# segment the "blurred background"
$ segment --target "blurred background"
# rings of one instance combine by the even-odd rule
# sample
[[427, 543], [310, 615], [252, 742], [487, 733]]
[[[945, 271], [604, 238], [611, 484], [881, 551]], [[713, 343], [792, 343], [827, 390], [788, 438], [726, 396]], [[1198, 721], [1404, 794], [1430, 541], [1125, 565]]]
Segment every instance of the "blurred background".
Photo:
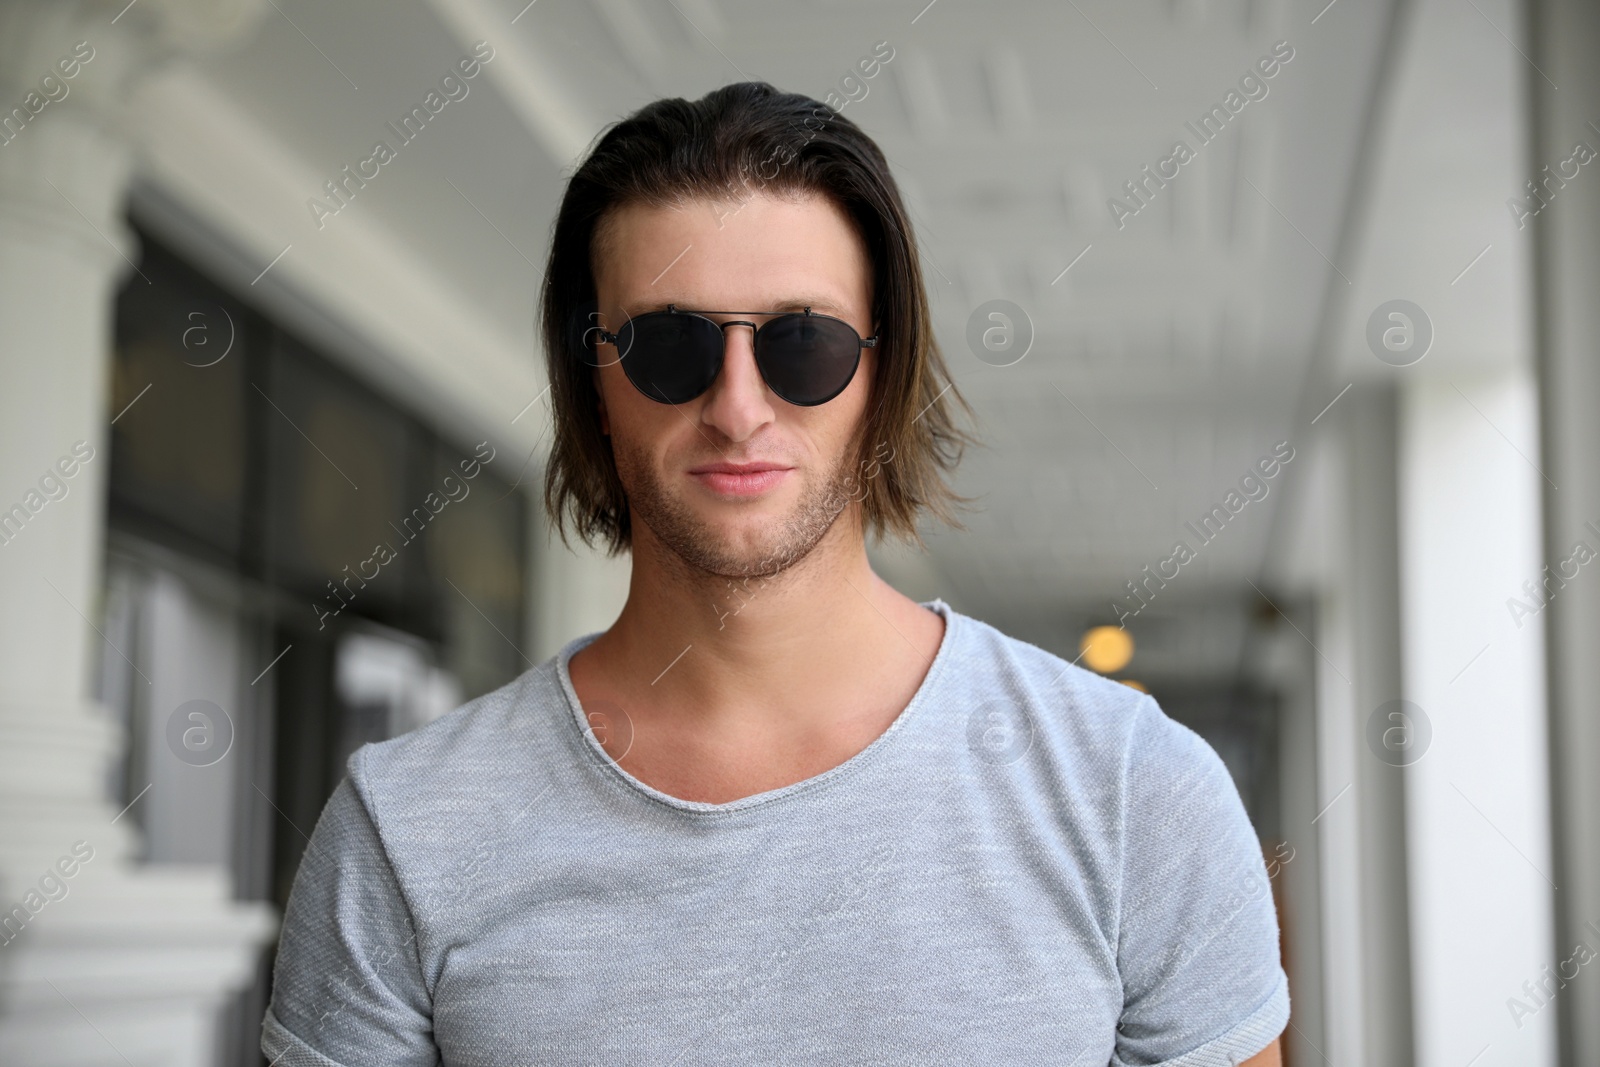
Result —
[[873, 564], [889, 582], [1149, 692], [1214, 746], [1231, 769], [1271, 864], [1294, 1008], [1284, 1056], [1291, 1065], [1477, 1067], [1600, 1063], [1600, 728], [1600, 419], [1600, 299], [1600, 10], [1589, 0], [807, 0], [787, 4], [717, 0], [0, 0], [0, 1064], [255, 1065], [278, 920], [310, 829], [355, 747], [416, 728], [610, 623], [624, 600], [628, 565], [553, 542], [538, 500], [551, 425], [533, 312], [564, 180], [601, 127], [649, 101], [755, 78], [826, 101], [879, 140], [904, 187], [949, 370], [984, 420], [955, 487], [980, 499], [964, 531], [926, 527], [930, 553], [874, 545]]

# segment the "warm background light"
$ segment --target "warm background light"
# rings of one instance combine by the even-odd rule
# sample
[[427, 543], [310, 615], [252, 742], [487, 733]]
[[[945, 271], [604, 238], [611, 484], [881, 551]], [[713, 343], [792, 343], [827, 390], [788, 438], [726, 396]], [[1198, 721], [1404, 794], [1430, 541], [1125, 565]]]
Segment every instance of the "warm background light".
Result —
[[1101, 673], [1109, 673], [1122, 669], [1132, 658], [1134, 646], [1131, 634], [1121, 627], [1105, 625], [1092, 628], [1085, 632], [1079, 644], [1083, 662], [1092, 669]]

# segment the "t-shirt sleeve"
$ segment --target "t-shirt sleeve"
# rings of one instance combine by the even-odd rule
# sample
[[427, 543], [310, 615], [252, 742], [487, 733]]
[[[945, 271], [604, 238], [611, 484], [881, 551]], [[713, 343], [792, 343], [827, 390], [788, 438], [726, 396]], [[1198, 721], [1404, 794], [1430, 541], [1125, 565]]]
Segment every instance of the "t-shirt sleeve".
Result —
[[[272, 996], [263, 1024], [262, 1049], [275, 1067], [436, 1067], [441, 1057], [432, 1036], [431, 999], [423, 979], [412, 917], [370, 813], [350, 778], [342, 780], [323, 810], [295, 878], [286, 910], [275, 966]], [[351, 762], [352, 773], [359, 767], [359, 756]]]
[[1123, 868], [1117, 956], [1125, 994], [1112, 1067], [1208, 1067], [1237, 1064], [1263, 1050], [1285, 1027], [1289, 1014], [1287, 978], [1281, 967], [1277, 920], [1261, 847], [1228, 770], [1213, 749], [1197, 734], [1166, 716], [1151, 698], [1141, 700], [1126, 762]]

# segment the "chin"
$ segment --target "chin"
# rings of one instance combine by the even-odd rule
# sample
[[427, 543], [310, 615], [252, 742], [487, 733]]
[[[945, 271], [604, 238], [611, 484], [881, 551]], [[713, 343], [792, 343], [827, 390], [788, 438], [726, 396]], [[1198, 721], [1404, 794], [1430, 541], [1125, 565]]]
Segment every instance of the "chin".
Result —
[[791, 510], [764, 506], [759, 508], [743, 507], [736, 516], [714, 510], [703, 516], [701, 524], [703, 540], [702, 559], [718, 564], [711, 569], [727, 574], [748, 577], [766, 574], [796, 561], [788, 558], [796, 553], [792, 535], [797, 525]]
[[670, 477], [643, 477], [634, 484], [631, 502], [641, 522], [648, 526], [664, 546], [695, 569], [735, 580], [763, 576], [793, 565], [809, 553], [826, 534], [837, 517], [827, 505], [827, 497], [803, 476], [786, 479], [790, 484], [779, 485], [762, 494], [742, 498], [707, 492], [694, 483], [674, 485]]
[[758, 509], [743, 506], [737, 514], [731, 515], [714, 510], [703, 515], [702, 524], [709, 542], [720, 547], [727, 554], [740, 556], [753, 555], [752, 563], [779, 549], [787, 514], [777, 514], [765, 507]]

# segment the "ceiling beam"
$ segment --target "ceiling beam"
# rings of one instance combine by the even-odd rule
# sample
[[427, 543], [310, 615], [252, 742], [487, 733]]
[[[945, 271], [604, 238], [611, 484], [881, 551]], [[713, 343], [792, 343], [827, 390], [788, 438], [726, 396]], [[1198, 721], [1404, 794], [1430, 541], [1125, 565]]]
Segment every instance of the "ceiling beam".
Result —
[[563, 168], [574, 168], [602, 123], [583, 107], [581, 95], [557, 75], [552, 62], [533, 38], [535, 33], [531, 20], [533, 3], [515, 14], [494, 0], [426, 0], [443, 25], [465, 49], [485, 40], [495, 49], [495, 59], [482, 68], [535, 141]]

